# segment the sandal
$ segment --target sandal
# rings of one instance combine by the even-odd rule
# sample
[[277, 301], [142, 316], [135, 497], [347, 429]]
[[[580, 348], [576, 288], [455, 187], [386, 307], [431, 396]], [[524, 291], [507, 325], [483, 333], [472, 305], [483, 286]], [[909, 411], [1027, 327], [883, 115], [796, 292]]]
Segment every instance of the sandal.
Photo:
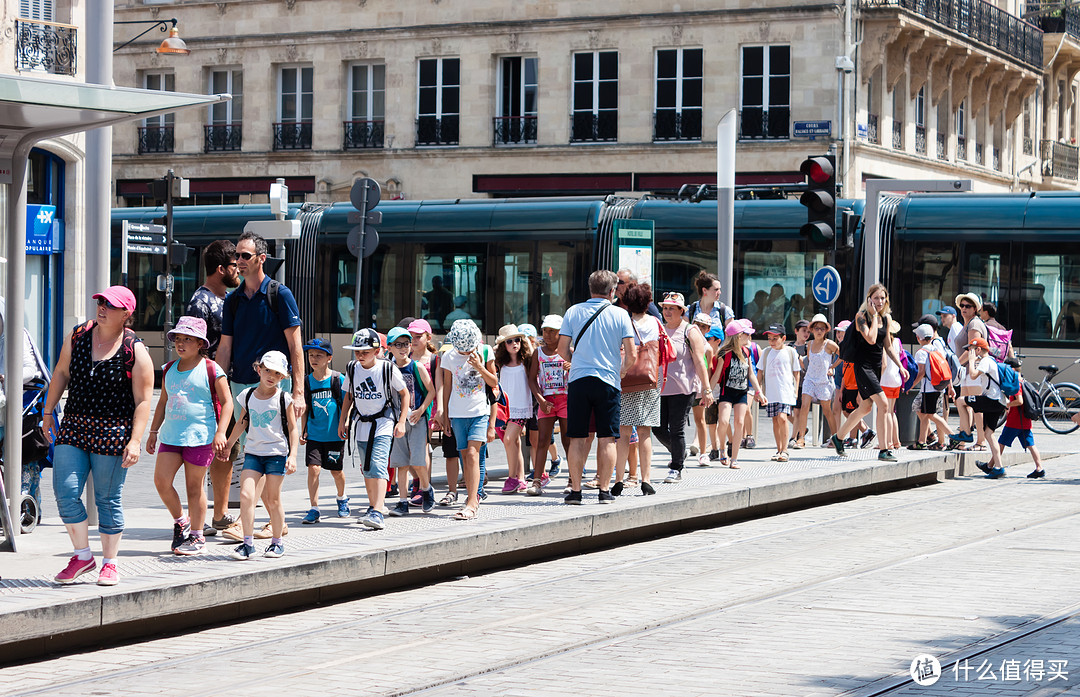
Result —
[[448, 492], [438, 503], [439, 506], [447, 507], [452, 506], [457, 504], [458, 499], [457, 492]]
[[583, 484], [584, 488], [591, 489], [599, 489], [599, 483], [598, 479], [594, 477], [593, 479]]
[[740, 469], [740, 467], [737, 460], [733, 459], [731, 460], [730, 460], [727, 466], [732, 469]]
[[477, 510], [470, 508], [463, 508], [456, 511], [453, 515], [453, 519], [458, 520], [474, 520], [477, 516]]
[[789, 458], [788, 454], [786, 453], [778, 453], [775, 459], [778, 462], [788, 462]]

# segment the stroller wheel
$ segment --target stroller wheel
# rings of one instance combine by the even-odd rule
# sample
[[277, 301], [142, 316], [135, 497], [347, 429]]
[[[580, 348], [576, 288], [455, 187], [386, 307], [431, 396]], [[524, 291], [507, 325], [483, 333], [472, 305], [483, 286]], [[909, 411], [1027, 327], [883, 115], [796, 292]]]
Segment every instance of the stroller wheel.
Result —
[[28, 533], [32, 532], [40, 521], [40, 509], [36, 500], [31, 495], [23, 495], [20, 508], [21, 514], [20, 524], [22, 533]]

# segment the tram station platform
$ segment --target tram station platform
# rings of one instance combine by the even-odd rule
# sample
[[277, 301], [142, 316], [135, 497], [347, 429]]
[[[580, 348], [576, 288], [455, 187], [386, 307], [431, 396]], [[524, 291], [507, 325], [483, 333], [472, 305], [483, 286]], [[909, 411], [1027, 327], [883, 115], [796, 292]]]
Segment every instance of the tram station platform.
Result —
[[[638, 488], [628, 489], [610, 505], [598, 505], [596, 491], [586, 489], [582, 507], [563, 504], [566, 466], [541, 497], [499, 494], [507, 470], [502, 452], [490, 460], [488, 495], [475, 521], [452, 520], [453, 508], [437, 507], [428, 515], [414, 508], [406, 518], [387, 517], [384, 531], [371, 531], [356, 522], [367, 504], [358, 470], [345, 466], [353, 518], [336, 518], [330, 478], [324, 474], [322, 487], [323, 519], [316, 525], [302, 525], [299, 520], [308, 508], [304, 468], [289, 477], [283, 495], [289, 532], [284, 541], [286, 555], [278, 560], [260, 557], [268, 540], [256, 540], [257, 558], [242, 563], [228, 556], [237, 543], [212, 536], [204, 554], [187, 558], [170, 553], [172, 522], [152, 487], [153, 457], [146, 455], [129, 475], [125, 495], [126, 528], [119, 558], [120, 584], [112, 587], [97, 586], [94, 571], [65, 587], [51, 580], [72, 555], [69, 540], [52, 507], [37, 530], [17, 537], [18, 553], [0, 553], [0, 664], [124, 638], [142, 637], [204, 624], [225, 623], [300, 606], [459, 577], [491, 569], [720, 524], [897, 488], [935, 483], [951, 477], [983, 477], [973, 464], [988, 453], [897, 451], [898, 463], [879, 462], [874, 449], [848, 449], [846, 458], [818, 445], [791, 452], [787, 463], [771, 462], [772, 448], [761, 436], [757, 449], [740, 452], [740, 469], [697, 466], [696, 458], [688, 457], [682, 482], [663, 484], [669, 458], [654, 438], [653, 483], [657, 495], [643, 496]], [[1040, 443], [1052, 477], [1054, 457], [1080, 449], [1080, 438], [1059, 436]], [[1014, 447], [1003, 456], [1009, 478], [1024, 477], [1031, 469], [1029, 457]], [[100, 568], [100, 543], [92, 526], [90, 542]], [[437, 499], [445, 492], [445, 478], [434, 477]], [[268, 519], [261, 506], [256, 512], [256, 530]], [[43, 498], [51, 499], [51, 485], [43, 480]], [[441, 457], [435, 457], [435, 473], [443, 470]], [[586, 472], [595, 472], [595, 460], [590, 457]]]

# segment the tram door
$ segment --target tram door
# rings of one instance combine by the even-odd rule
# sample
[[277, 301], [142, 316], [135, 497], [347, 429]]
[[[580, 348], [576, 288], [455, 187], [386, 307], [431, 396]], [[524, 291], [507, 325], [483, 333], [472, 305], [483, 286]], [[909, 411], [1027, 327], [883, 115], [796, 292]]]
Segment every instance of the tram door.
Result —
[[1009, 276], [1011, 254], [1009, 244], [977, 244], [969, 243], [964, 245], [963, 261], [962, 265], [964, 280], [960, 292], [971, 292], [998, 306], [998, 318], [1005, 326], [1010, 326], [1010, 297], [1011, 280]]

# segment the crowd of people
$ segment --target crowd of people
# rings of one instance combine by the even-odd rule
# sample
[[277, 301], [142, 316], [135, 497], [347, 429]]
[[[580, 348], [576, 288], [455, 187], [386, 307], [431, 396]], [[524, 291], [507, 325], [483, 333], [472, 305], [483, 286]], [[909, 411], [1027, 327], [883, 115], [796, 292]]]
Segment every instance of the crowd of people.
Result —
[[[284, 478], [305, 463], [310, 507], [298, 520], [307, 526], [321, 522], [320, 473], [329, 470], [335, 495], [332, 510], [340, 519], [353, 516], [344, 467], [350, 454], [363, 477], [366, 500], [358, 522], [371, 530], [384, 530], [387, 518], [452, 507], [454, 520], [474, 520], [485, 498], [487, 449], [500, 441], [509, 469], [501, 494], [542, 496], [562, 468], [555, 436], [561, 441], [569, 480], [562, 494], [565, 504], [581, 505], [588, 489], [605, 505], [632, 489], [653, 496], [656, 484], [681, 482], [687, 461], [738, 469], [741, 449], [756, 447], [754, 408], [761, 406], [771, 420], [777, 463], [808, 444], [808, 412], [818, 404], [832, 435], [824, 445], [837, 453], [877, 443], [879, 460], [894, 461], [901, 442], [895, 410], [901, 391], [915, 392], [920, 428], [912, 449], [986, 448], [988, 460], [977, 464], [992, 478], [1004, 476], [999, 450], [1017, 441], [1034, 457], [1033, 479], [1045, 476], [1024, 409], [1008, 331], [996, 322], [994, 306], [969, 293], [911, 325], [919, 346], [913, 357], [903, 350], [884, 286], [871, 287], [853, 320], [832, 325], [822, 313], [795, 322], [793, 342], [783, 321], [760, 328], [722, 303], [719, 278], [703, 270], [693, 281], [698, 298], [689, 304], [679, 291], [657, 297], [627, 269], [593, 271], [588, 280], [590, 299], [543, 318], [539, 332], [530, 324], [502, 326], [489, 346], [473, 319], [445, 314], [446, 334], [440, 346], [427, 319], [407, 317], [384, 335], [362, 327], [344, 347], [319, 337], [303, 342], [297, 302], [288, 288], [262, 272], [268, 246], [258, 235], [245, 233], [238, 242], [216, 241], [204, 253], [205, 280], [168, 336], [178, 357], [163, 366], [160, 397], [152, 410], [154, 370], [148, 351], [126, 324], [137, 305], [130, 289], [115, 285], [97, 294], [98, 314], [66, 337], [45, 402], [46, 420], [66, 390], [69, 395], [62, 423], [45, 429], [56, 439], [53, 490], [75, 553], [55, 580], [65, 584], [98, 567], [89, 545], [86, 511], [79, 496], [92, 476], [104, 558], [97, 583], [118, 583], [117, 556], [124, 523], [121, 495], [127, 469], [137, 462], [147, 424], [146, 452], [156, 455], [154, 483], [173, 523], [172, 552], [183, 556], [203, 553], [207, 537], [219, 534], [238, 543], [231, 555], [240, 561], [256, 557], [255, 539], [269, 540], [261, 556], [282, 557], [289, 528], [280, 496]], [[666, 476], [653, 479], [653, 436], [669, 453]], [[239, 517], [228, 514], [234, 463], [241, 463]], [[442, 453], [447, 487], [440, 499], [433, 485], [433, 458]], [[344, 373], [331, 368], [336, 347], [350, 354]], [[587, 481], [584, 467], [595, 442], [596, 474]], [[269, 521], [256, 530], [256, 504], [262, 500]], [[693, 415], [697, 439], [688, 447], [685, 428]], [[187, 510], [173, 482], [182, 469]], [[950, 401], [960, 414], [957, 431], [948, 424]], [[204, 486], [208, 476], [214, 493], [211, 510]]]

